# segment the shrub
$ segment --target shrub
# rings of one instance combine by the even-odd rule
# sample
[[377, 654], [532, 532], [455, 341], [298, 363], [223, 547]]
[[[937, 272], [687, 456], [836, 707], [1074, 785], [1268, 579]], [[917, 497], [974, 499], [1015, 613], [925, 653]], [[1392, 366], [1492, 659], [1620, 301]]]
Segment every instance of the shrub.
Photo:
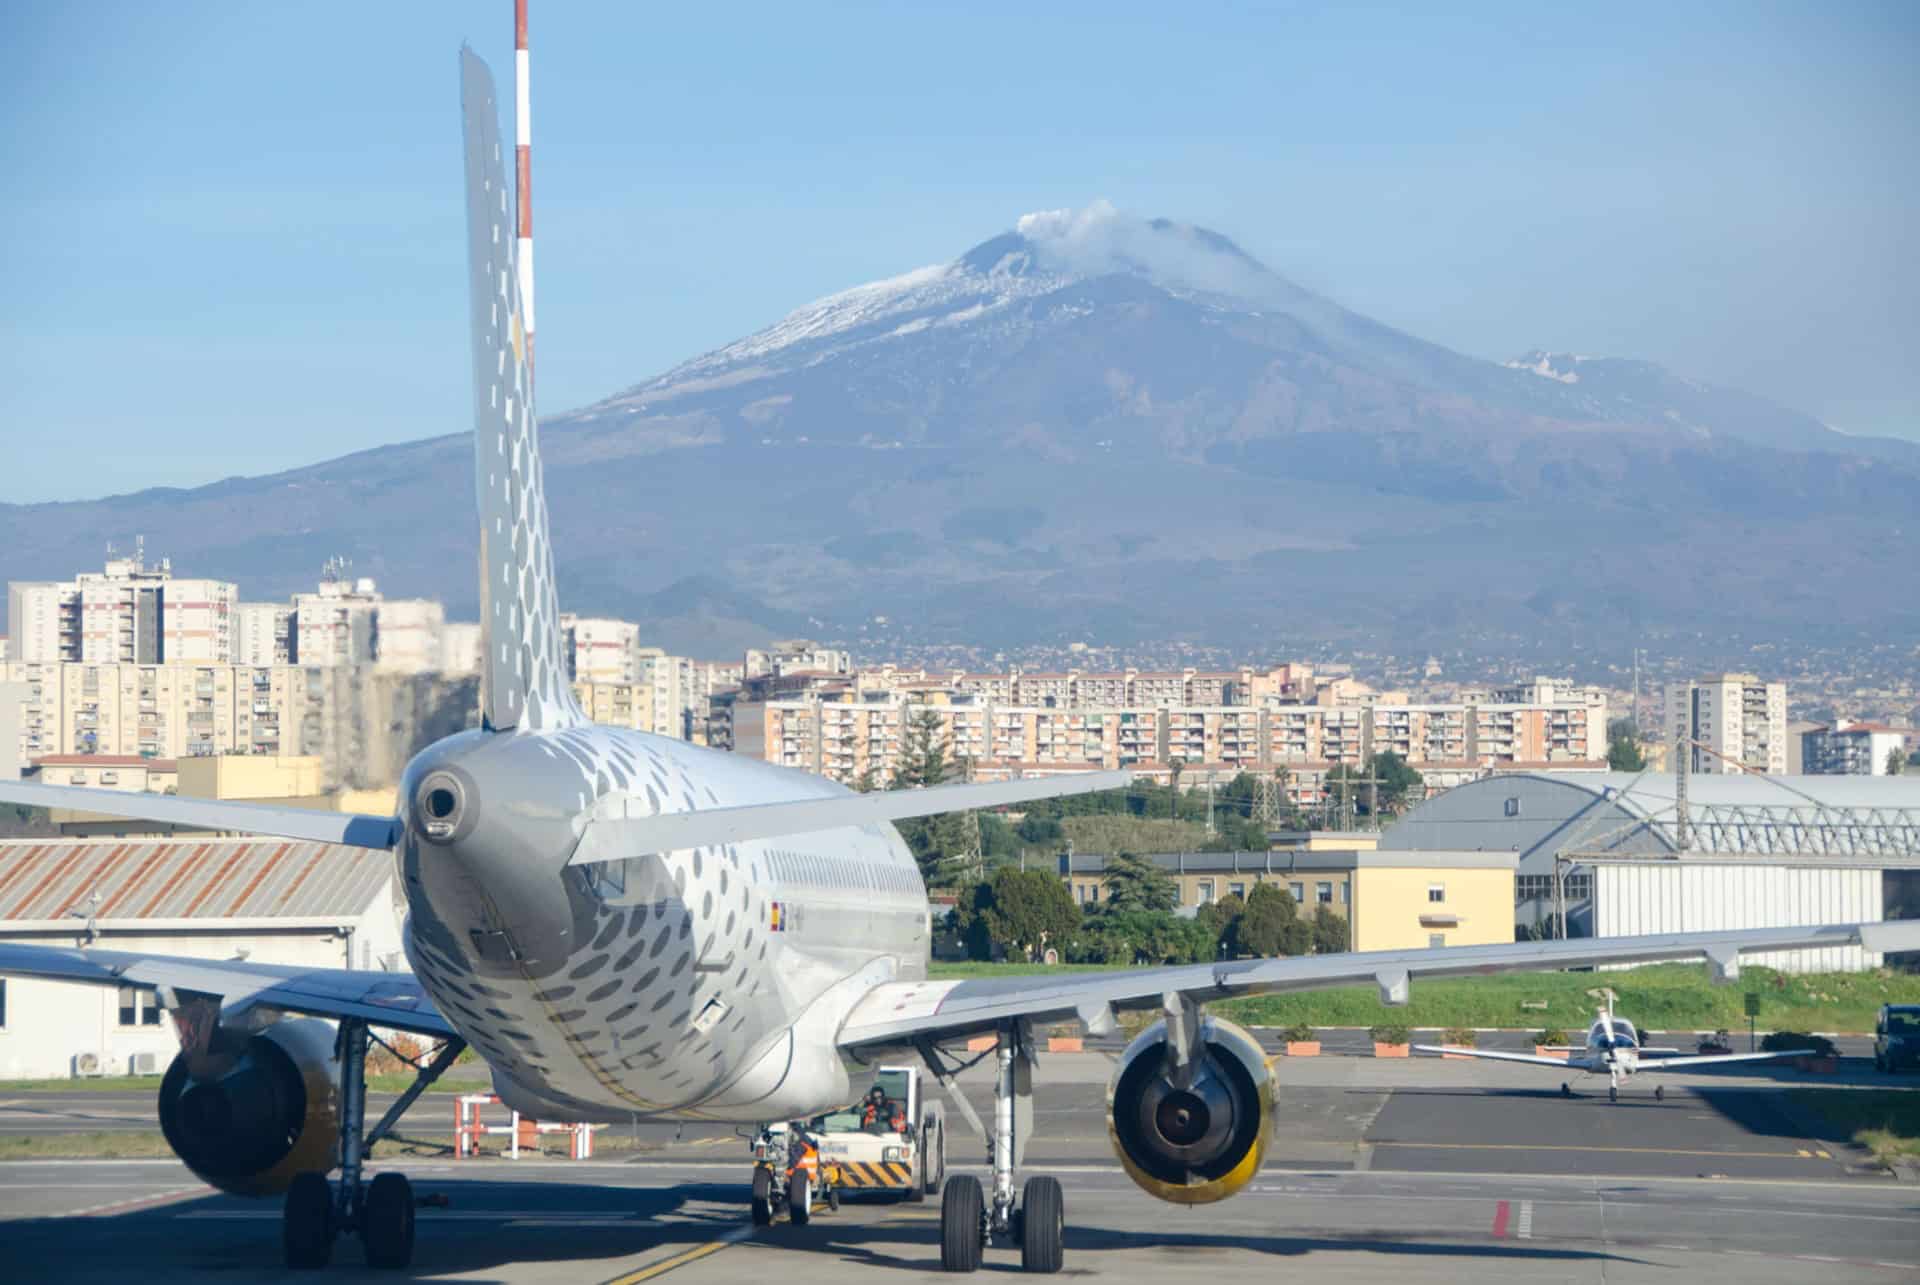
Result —
[[1460, 1047], [1474, 1047], [1477, 1041], [1477, 1034], [1472, 1028], [1460, 1027], [1450, 1027], [1445, 1030], [1443, 1037], [1444, 1044]]
[[1775, 1031], [1761, 1038], [1761, 1050], [1769, 1052], [1779, 1052], [1797, 1050], [1808, 1050], [1811, 1056], [1824, 1057], [1836, 1057], [1838, 1051], [1833, 1041], [1823, 1036], [1791, 1031]]
[[1297, 1022], [1285, 1028], [1283, 1032], [1283, 1038], [1290, 1043], [1314, 1042], [1317, 1038], [1317, 1033], [1311, 1025], [1303, 1022]]
[[1534, 1043], [1541, 1047], [1564, 1047], [1569, 1045], [1569, 1039], [1567, 1033], [1562, 1029], [1548, 1028], [1540, 1031], [1534, 1036]]
[[1392, 1045], [1407, 1044], [1410, 1039], [1410, 1028], [1401, 1023], [1383, 1023], [1371, 1027], [1369, 1033], [1373, 1043]]

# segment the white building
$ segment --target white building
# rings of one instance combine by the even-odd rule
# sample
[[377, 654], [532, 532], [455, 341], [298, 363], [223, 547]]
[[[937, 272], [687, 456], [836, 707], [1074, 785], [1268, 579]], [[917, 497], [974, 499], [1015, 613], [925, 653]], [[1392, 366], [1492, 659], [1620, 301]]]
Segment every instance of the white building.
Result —
[[375, 658], [375, 617], [382, 600], [373, 579], [347, 580], [338, 563], [331, 563], [314, 593], [295, 594], [291, 600], [295, 624], [294, 662], [304, 667], [327, 667], [371, 664]]
[[267, 667], [292, 663], [294, 644], [294, 610], [291, 603], [255, 603], [241, 602], [235, 608], [234, 663], [248, 666]]
[[446, 622], [442, 628], [440, 671], [447, 676], [476, 675], [480, 670], [481, 631], [478, 622]]
[[1736, 774], [1744, 770], [1777, 775], [1787, 773], [1789, 763], [1786, 686], [1781, 682], [1765, 682], [1750, 674], [1727, 673], [1666, 685], [1664, 698], [1666, 738], [1685, 738], [1698, 743], [1691, 747], [1693, 773]]
[[593, 683], [628, 684], [640, 681], [640, 627], [636, 622], [607, 618], [585, 618], [565, 613], [560, 617], [565, 654], [571, 667], [570, 677], [575, 681]]
[[11, 582], [7, 590], [13, 660], [40, 663], [79, 661], [98, 664], [229, 663], [233, 656], [233, 614], [238, 602], [238, 587], [222, 580], [174, 578], [168, 560], [150, 568], [139, 556], [109, 559], [101, 572], [85, 572], [65, 582]]
[[380, 601], [375, 612], [374, 656], [376, 668], [386, 673], [419, 674], [439, 671], [443, 662], [444, 607], [435, 599], [389, 599]]
[[[1416, 806], [1381, 835], [1381, 849], [1479, 849], [1517, 851], [1515, 927], [1530, 931], [1552, 916], [1557, 862], [1573, 936], [1614, 935], [1880, 921], [1920, 892], [1920, 777], [1690, 776], [1684, 827], [1677, 810], [1671, 774], [1537, 772], [1500, 775], [1462, 785]], [[1859, 970], [1880, 965], [1879, 955], [1854, 947], [1757, 955], [1749, 961], [1789, 971]]]
[[[205, 841], [43, 840], [0, 843], [0, 941], [123, 950], [320, 967], [393, 970], [404, 968], [391, 856], [385, 852], [339, 845], [261, 840]], [[10, 978], [0, 982], [0, 1078], [66, 1078], [82, 1066], [97, 1074], [160, 1074], [178, 1051], [177, 1039], [147, 990]]]
[[1801, 755], [1806, 773], [1826, 775], [1837, 774], [1871, 776], [1887, 776], [1889, 759], [1896, 754], [1905, 758], [1905, 738], [1903, 733], [1883, 725], [1842, 719], [1832, 728], [1818, 727], [1802, 733]]

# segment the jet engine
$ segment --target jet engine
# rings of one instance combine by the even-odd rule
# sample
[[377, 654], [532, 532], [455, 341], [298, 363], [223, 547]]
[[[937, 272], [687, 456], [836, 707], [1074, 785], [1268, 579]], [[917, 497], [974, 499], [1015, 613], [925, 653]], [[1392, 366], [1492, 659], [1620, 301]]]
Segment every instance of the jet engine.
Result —
[[1200, 1018], [1193, 1055], [1182, 1066], [1165, 1020], [1144, 1031], [1125, 1051], [1109, 1090], [1109, 1126], [1113, 1147], [1128, 1175], [1140, 1188], [1165, 1201], [1187, 1204], [1209, 1203], [1233, 1195], [1257, 1174], [1268, 1148], [1273, 1087], [1265, 1056], [1253, 1038], [1240, 1027], [1215, 1017]]
[[252, 1196], [280, 1194], [300, 1171], [328, 1172], [335, 1166], [338, 1141], [337, 1063], [333, 1025], [316, 1019], [282, 1020], [256, 1033], [215, 1031], [209, 1051], [192, 1059], [184, 1052], [177, 1056], [160, 1082], [158, 1118], [166, 1140], [183, 1162], [203, 1181], [226, 1192]]

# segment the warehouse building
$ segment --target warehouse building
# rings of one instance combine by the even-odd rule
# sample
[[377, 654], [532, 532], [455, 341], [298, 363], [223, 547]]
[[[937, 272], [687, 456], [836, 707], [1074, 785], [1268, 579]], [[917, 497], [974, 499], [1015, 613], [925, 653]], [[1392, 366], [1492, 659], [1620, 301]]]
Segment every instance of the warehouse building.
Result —
[[[1676, 804], [1674, 776], [1654, 773], [1521, 773], [1491, 777], [1455, 788], [1417, 806], [1381, 837], [1381, 850], [1478, 849], [1507, 851], [1517, 856], [1514, 916], [1519, 935], [1552, 929], [1558, 869], [1571, 935], [1616, 935], [1874, 921], [1920, 914], [1920, 778], [1821, 776], [1690, 776], [1684, 820]], [[1854, 947], [1756, 957], [1754, 962], [1795, 971], [1868, 968], [1881, 964], [1880, 956]]]
[[[392, 856], [384, 851], [341, 845], [273, 840], [63, 839], [0, 842], [0, 941], [333, 968], [404, 970]], [[177, 1040], [149, 992], [11, 977], [0, 981], [0, 1078], [50, 1078], [81, 1074], [159, 1074], [177, 1053]]]
[[[1331, 850], [1303, 848], [1297, 851], [1164, 853], [1149, 856], [1177, 884], [1179, 908], [1188, 912], [1229, 896], [1243, 897], [1263, 882], [1285, 887], [1306, 916], [1323, 904], [1350, 921], [1349, 944], [1357, 951], [1511, 942], [1515, 855], [1510, 852], [1379, 852], [1361, 848]], [[1070, 854], [1059, 857], [1060, 874], [1074, 900], [1085, 908], [1096, 907], [1107, 898], [1104, 854]]]

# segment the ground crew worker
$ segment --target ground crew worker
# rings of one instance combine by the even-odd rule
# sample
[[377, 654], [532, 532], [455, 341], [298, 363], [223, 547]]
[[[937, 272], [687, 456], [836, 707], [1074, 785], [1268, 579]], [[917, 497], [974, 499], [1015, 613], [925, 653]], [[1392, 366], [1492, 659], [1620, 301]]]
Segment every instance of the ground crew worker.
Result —
[[899, 1103], [889, 1098], [881, 1085], [875, 1084], [869, 1093], [862, 1114], [862, 1126], [874, 1133], [888, 1132], [904, 1133], [906, 1126], [904, 1111]]

